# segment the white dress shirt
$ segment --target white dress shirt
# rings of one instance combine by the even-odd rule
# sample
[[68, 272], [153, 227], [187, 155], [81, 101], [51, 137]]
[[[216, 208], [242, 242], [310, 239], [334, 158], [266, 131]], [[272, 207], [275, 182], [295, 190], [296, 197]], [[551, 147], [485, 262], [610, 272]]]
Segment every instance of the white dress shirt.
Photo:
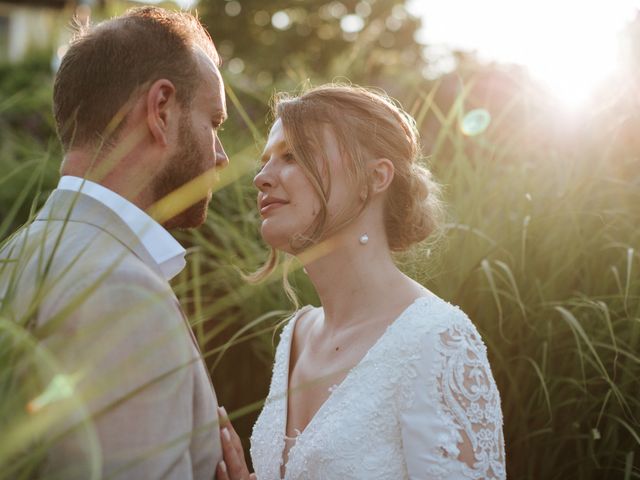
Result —
[[154, 259], [167, 281], [179, 273], [185, 266], [185, 249], [172, 237], [170, 233], [146, 213], [131, 202], [118, 194], [97, 183], [81, 178], [73, 176], [62, 176], [57, 186], [57, 190], [79, 191], [99, 202], [114, 212], [133, 232], [150, 255]]

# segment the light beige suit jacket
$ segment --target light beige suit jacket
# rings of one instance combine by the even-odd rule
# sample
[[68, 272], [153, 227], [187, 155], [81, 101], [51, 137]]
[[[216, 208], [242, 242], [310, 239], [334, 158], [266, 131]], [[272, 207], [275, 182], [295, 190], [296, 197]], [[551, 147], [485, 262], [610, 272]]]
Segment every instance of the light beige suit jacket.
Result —
[[55, 190], [34, 221], [18, 232], [0, 252], [0, 312], [28, 329], [51, 361], [37, 373], [47, 389], [29, 405], [33, 418], [54, 418], [45, 436], [52, 441], [42, 473], [60, 478], [175, 479], [213, 479], [216, 465], [222, 458], [218, 432], [215, 393], [193, 334], [168, 283], [162, 276], [158, 266], [130, 229], [110, 210], [92, 198], [77, 192]]

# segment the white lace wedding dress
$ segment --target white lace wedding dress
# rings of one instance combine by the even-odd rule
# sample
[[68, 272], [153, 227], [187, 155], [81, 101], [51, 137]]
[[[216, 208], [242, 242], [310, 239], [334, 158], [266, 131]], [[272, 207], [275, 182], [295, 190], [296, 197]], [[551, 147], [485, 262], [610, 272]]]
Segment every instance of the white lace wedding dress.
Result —
[[[506, 478], [500, 399], [486, 355], [486, 349], [475, 327], [460, 309], [434, 296], [419, 298], [398, 317], [330, 395], [289, 450], [285, 473], [285, 480], [402, 479], [428, 479], [449, 480]], [[281, 478], [281, 467], [285, 442], [287, 398], [290, 346], [297, 315], [284, 327], [277, 350], [269, 395], [251, 436], [251, 456], [258, 480], [276, 480]], [[458, 459], [462, 446], [473, 450], [473, 460], [465, 462]]]

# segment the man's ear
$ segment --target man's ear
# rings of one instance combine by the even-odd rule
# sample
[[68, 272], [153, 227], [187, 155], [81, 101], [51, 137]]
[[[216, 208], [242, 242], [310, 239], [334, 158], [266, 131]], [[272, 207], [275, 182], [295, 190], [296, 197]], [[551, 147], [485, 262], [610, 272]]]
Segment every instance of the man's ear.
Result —
[[388, 189], [394, 177], [395, 169], [393, 162], [386, 158], [378, 158], [380, 159], [371, 160], [368, 165], [370, 180], [370, 190], [371, 194], [382, 193]]
[[173, 127], [179, 120], [180, 111], [176, 96], [176, 89], [173, 83], [166, 79], [161, 79], [154, 82], [149, 89], [146, 96], [147, 116], [147, 122], [150, 133], [157, 143], [164, 147], [168, 146], [169, 142], [169, 138]]

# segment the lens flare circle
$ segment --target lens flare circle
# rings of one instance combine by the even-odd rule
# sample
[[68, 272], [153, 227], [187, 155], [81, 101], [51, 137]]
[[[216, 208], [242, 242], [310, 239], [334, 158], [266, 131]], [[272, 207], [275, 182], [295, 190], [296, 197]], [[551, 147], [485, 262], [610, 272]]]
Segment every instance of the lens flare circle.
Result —
[[489, 126], [491, 122], [491, 114], [485, 109], [480, 108], [469, 111], [465, 114], [460, 123], [460, 129], [463, 134], [467, 136], [476, 136], [482, 134]]

